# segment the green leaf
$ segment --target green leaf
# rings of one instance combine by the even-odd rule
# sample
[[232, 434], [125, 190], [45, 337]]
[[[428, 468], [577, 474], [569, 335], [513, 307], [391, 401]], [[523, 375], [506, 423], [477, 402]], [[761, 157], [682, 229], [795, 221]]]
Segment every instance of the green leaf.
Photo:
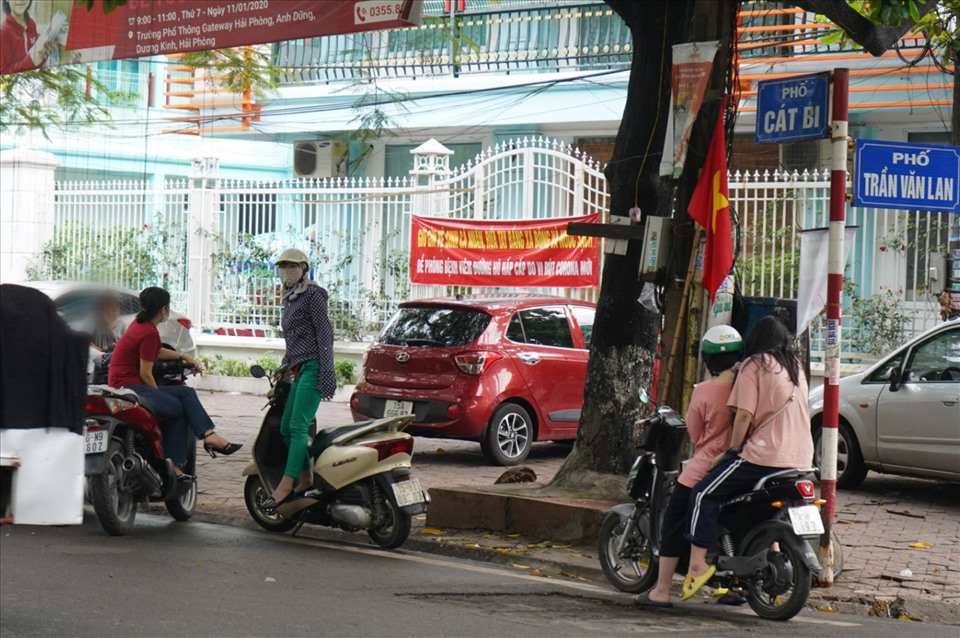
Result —
[[908, 0], [908, 8], [910, 17], [915, 21], [913, 22], [919, 22], [921, 18], [915, 0]]

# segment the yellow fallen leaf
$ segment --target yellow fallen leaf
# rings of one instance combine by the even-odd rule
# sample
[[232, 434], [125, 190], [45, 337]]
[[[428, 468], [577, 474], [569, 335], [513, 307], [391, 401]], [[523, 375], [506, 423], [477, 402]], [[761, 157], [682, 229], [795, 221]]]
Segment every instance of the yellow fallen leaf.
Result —
[[913, 543], [907, 545], [911, 548], [918, 549], [929, 549], [933, 547], [932, 543], [925, 541]]
[[898, 616], [898, 620], [909, 621], [918, 622], [922, 622], [922, 620], [918, 618], [912, 617], [906, 614], [902, 614]]
[[520, 537], [520, 534], [508, 534], [507, 537], [510, 538], [516, 538]]
[[438, 448], [436, 452], [437, 456], [444, 456], [449, 454], [449, 452], [443, 448]]
[[512, 566], [513, 567], [517, 569], [524, 569], [522, 570], [530, 569], [530, 566], [518, 564], [513, 563]]
[[511, 549], [507, 547], [496, 547], [495, 550], [502, 553], [508, 553], [512, 550]]
[[836, 613], [835, 609], [829, 605], [823, 605], [818, 607], [817, 606], [817, 611], [825, 613]]
[[424, 528], [420, 530], [420, 534], [433, 535], [445, 535], [446, 533], [445, 531], [433, 528]]
[[480, 547], [479, 544], [475, 543], [466, 543], [465, 542], [464, 547], [471, 548], [478, 548]]
[[501, 537], [495, 534], [489, 533], [483, 535], [483, 538], [490, 539], [498, 539]]

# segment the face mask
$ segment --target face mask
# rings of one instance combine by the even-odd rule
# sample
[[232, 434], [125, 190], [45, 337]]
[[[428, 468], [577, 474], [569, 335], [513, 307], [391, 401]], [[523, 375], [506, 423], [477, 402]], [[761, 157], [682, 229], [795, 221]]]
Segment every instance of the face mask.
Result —
[[282, 266], [278, 268], [281, 281], [284, 286], [290, 288], [300, 281], [304, 274], [301, 266], [297, 265], [291, 266]]

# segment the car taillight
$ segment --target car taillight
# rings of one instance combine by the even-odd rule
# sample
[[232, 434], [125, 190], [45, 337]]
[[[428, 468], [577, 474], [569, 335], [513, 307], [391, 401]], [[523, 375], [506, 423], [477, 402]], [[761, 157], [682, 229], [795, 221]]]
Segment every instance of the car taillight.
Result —
[[405, 437], [403, 438], [364, 444], [364, 446], [377, 450], [378, 454], [378, 461], [382, 461], [396, 454], [405, 454], [412, 455], [413, 447], [413, 437]]
[[191, 320], [185, 317], [177, 318], [177, 322], [181, 324], [184, 328], [188, 329], [188, 330], [192, 328], [192, 324]]
[[360, 405], [359, 398], [355, 393], [351, 398], [350, 401], [350, 405], [352, 410], [358, 410]]
[[813, 482], [808, 480], [803, 480], [801, 481], [797, 481], [795, 484], [802, 497], [805, 499], [810, 499], [814, 498], [815, 494], [815, 487]]
[[488, 366], [497, 360], [502, 358], [502, 355], [492, 352], [472, 352], [459, 355], [455, 357], [456, 364], [461, 371], [467, 374], [474, 375], [481, 375]]
[[452, 420], [459, 419], [462, 413], [462, 407], [458, 404], [451, 404], [446, 408], [447, 416]]

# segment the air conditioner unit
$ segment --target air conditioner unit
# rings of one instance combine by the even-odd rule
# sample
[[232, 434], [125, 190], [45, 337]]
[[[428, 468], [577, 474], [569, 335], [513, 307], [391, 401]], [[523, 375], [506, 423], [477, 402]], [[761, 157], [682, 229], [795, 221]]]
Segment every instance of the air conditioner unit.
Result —
[[313, 141], [295, 142], [294, 147], [294, 173], [297, 178], [324, 178], [345, 177], [347, 173], [348, 146], [342, 142], [325, 140], [323, 141]]

